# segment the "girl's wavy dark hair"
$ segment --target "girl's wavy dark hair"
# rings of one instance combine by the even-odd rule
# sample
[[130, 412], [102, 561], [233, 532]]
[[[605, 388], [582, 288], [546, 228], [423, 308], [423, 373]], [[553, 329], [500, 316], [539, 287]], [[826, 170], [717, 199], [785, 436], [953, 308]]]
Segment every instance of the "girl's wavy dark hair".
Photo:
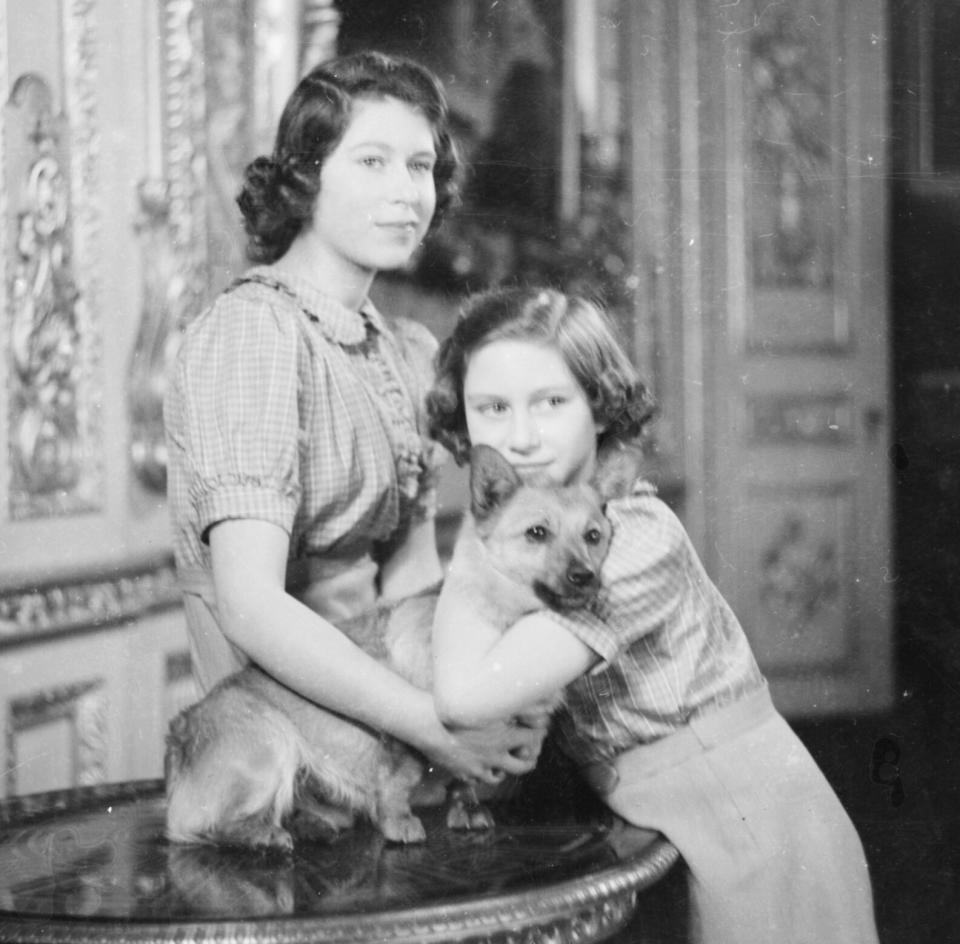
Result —
[[654, 412], [654, 401], [618, 340], [613, 325], [599, 307], [587, 299], [544, 288], [505, 288], [479, 294], [468, 300], [450, 336], [441, 344], [435, 359], [436, 373], [434, 383], [426, 398], [431, 435], [451, 452], [459, 465], [468, 460], [470, 447], [463, 401], [463, 385], [469, 359], [475, 351], [493, 341], [511, 339], [552, 345], [558, 350], [586, 396], [599, 429], [598, 449], [617, 443], [636, 443]]
[[246, 168], [244, 182], [236, 200], [243, 215], [248, 238], [247, 255], [255, 263], [271, 263], [284, 254], [313, 212], [320, 185], [320, 170], [345, 133], [350, 121], [355, 99], [393, 97], [423, 112], [433, 130], [437, 157], [434, 173], [437, 201], [431, 229], [437, 227], [445, 212], [455, 203], [459, 193], [460, 159], [450, 131], [447, 103], [440, 81], [430, 70], [412, 60], [376, 52], [364, 52], [336, 58], [313, 69], [299, 83], [288, 100], [279, 121], [273, 155], [256, 157]]

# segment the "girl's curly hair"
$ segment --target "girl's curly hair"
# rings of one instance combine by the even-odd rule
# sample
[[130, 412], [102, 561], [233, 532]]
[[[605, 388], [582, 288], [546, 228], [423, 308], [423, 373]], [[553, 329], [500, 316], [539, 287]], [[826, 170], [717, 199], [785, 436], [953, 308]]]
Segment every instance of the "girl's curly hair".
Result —
[[319, 190], [322, 165], [341, 139], [350, 122], [354, 102], [361, 98], [394, 98], [422, 111], [433, 129], [437, 158], [433, 174], [437, 197], [431, 229], [436, 228], [445, 213], [458, 199], [461, 162], [450, 130], [447, 104], [440, 81], [429, 69], [409, 59], [376, 52], [364, 52], [336, 58], [313, 69], [299, 83], [288, 100], [279, 122], [273, 154], [255, 158], [246, 168], [243, 186], [237, 197], [248, 237], [247, 256], [254, 263], [272, 263], [285, 253], [305, 223], [311, 218]]
[[556, 346], [586, 396], [600, 431], [597, 448], [636, 441], [655, 411], [652, 398], [617, 338], [612, 323], [596, 305], [586, 299], [546, 288], [505, 288], [478, 294], [469, 299], [450, 336], [441, 344], [436, 356], [435, 382], [426, 399], [431, 435], [451, 452], [459, 465], [468, 459], [470, 447], [463, 401], [463, 384], [470, 357], [478, 349], [498, 339], [524, 340]]

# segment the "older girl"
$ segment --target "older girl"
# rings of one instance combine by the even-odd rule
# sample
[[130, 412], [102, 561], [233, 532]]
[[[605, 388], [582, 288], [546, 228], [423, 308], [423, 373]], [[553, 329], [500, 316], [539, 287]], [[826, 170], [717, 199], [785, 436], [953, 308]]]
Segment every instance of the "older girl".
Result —
[[185, 602], [196, 676], [203, 691], [250, 659], [308, 699], [404, 740], [455, 773], [495, 781], [495, 771], [527, 771], [537, 757], [541, 733], [496, 722], [455, 732], [440, 723], [430, 694], [414, 688], [353, 645], [336, 624], [384, 599], [415, 593], [440, 579], [433, 524], [432, 452], [420, 429], [424, 373], [435, 344], [412, 324], [393, 330], [367, 298], [376, 272], [405, 264], [454, 195], [457, 158], [448, 132], [445, 100], [435, 76], [410, 61], [367, 52], [316, 67], [293, 91], [280, 120], [273, 153], [250, 163], [238, 202], [245, 220], [253, 266], [189, 326], [182, 343], [165, 407], [176, 562]]

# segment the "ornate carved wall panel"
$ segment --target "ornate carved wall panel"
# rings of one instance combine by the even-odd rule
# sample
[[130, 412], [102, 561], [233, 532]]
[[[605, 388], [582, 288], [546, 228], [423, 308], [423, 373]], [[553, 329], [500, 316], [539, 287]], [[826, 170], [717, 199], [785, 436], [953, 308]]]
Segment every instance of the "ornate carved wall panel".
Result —
[[[185, 646], [179, 594], [174, 583], [166, 507], [156, 486], [164, 466], [160, 420], [163, 375], [177, 331], [205, 285], [205, 230], [202, 144], [203, 104], [199, 47], [183, 38], [194, 25], [193, 5], [144, 0], [0, 0], [0, 570], [0, 793], [66, 786], [158, 772], [167, 693], [159, 659], [154, 673], [135, 676], [153, 637], [142, 638], [134, 658], [130, 639], [141, 626], [159, 625], [180, 651]], [[126, 686], [139, 677], [132, 703]]]
[[[0, 0], [0, 428], [0, 694], [0, 793], [161, 774], [163, 734], [170, 715], [194, 697], [180, 603], [171, 561], [162, 412], [166, 378], [184, 326], [245, 262], [235, 194], [244, 165], [269, 145], [280, 107], [302, 70], [334, 53], [339, 13], [329, 0], [229, 0], [213, 3], [192, 0]], [[106, 742], [93, 737], [98, 716], [108, 719]]]
[[[123, 453], [129, 448], [145, 468], [158, 449], [158, 398], [163, 396], [157, 363], [165, 353], [159, 324], [193, 281], [202, 263], [185, 251], [171, 264], [168, 246], [194, 245], [190, 199], [201, 190], [188, 154], [186, 171], [174, 176], [175, 193], [147, 194], [141, 206], [154, 242], [145, 248], [149, 266], [137, 250], [137, 184], [158, 166], [149, 156], [153, 148], [159, 155], [164, 143], [150, 130], [164, 125], [160, 101], [150, 102], [149, 82], [159, 89], [158, 6], [150, 0], [54, 0], [34, 5], [0, 1], [0, 265], [0, 520], [4, 535], [0, 555], [0, 645], [23, 637], [95, 627], [112, 618], [88, 604], [103, 600], [102, 587], [121, 584], [132, 571], [139, 585], [123, 598], [150, 598], [152, 570], [167, 567], [168, 525], [163, 504], [133, 505], [134, 482]], [[177, 207], [165, 219], [179, 227], [167, 244], [157, 238], [157, 205]], [[148, 288], [139, 304], [142, 271]], [[183, 95], [196, 108], [194, 94]], [[152, 411], [143, 407], [152, 394]]]
[[[3, 38], [7, 56], [0, 91], [4, 104], [2, 147], [4, 291], [0, 300], [5, 343], [3, 373], [7, 423], [4, 450], [7, 479], [0, 514], [14, 520], [70, 515], [99, 508], [103, 500], [102, 374], [99, 304], [99, 203], [96, 33], [95, 4], [90, 0], [75, 0], [55, 5], [56, 15], [41, 19], [43, 49], [26, 60]], [[24, 8], [14, 4], [3, 23], [5, 30], [27, 31]]]

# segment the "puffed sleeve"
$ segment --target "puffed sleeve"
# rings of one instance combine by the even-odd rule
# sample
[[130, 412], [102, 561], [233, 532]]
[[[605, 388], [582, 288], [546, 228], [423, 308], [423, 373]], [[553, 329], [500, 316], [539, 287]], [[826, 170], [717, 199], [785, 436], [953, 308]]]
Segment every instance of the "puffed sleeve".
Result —
[[254, 288], [226, 293], [189, 329], [180, 350], [175, 381], [181, 389], [183, 450], [189, 465], [189, 493], [204, 537], [213, 523], [232, 518], [253, 518], [269, 521], [291, 532], [301, 494], [298, 466], [299, 437], [298, 404], [298, 345], [295, 318], [282, 304], [266, 301], [262, 290]]
[[607, 515], [613, 527], [611, 546], [601, 572], [602, 595], [593, 609], [552, 615], [606, 662], [612, 661], [618, 653], [639, 638], [675, 621], [696, 572], [686, 565], [689, 540], [681, 523], [667, 505], [655, 496], [651, 486], [643, 482], [631, 496], [611, 501], [607, 507]]

